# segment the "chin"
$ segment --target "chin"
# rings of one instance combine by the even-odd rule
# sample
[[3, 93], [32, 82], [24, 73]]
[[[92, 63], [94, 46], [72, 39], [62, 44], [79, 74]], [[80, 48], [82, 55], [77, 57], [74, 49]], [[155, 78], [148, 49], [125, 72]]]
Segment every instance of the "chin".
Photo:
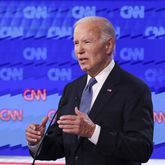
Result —
[[86, 68], [88, 67], [80, 66], [82, 68], [80, 69], [86, 72], [90, 69]]
[[85, 68], [80, 68], [85, 72], [89, 71]]

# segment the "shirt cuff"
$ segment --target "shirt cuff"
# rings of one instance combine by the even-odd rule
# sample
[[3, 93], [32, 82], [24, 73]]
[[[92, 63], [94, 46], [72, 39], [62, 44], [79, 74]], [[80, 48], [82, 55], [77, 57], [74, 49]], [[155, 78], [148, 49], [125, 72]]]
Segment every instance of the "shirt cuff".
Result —
[[36, 153], [41, 142], [41, 139], [40, 142], [38, 144], [34, 145], [32, 145], [28, 144], [28, 147], [30, 151], [34, 154]]
[[98, 141], [101, 129], [101, 127], [100, 126], [96, 124], [96, 126], [93, 134], [91, 138], [88, 138], [89, 140], [90, 141], [96, 145]]

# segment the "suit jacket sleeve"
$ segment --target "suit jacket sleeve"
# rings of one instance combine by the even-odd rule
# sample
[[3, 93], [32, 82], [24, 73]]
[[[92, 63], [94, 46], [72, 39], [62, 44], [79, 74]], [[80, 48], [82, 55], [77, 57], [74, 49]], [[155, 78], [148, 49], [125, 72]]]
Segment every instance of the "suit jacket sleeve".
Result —
[[43, 144], [40, 152], [37, 158], [37, 159], [42, 160], [55, 160], [59, 158], [61, 158], [65, 156], [63, 140], [63, 134], [62, 129], [59, 128], [57, 122], [57, 121], [61, 115], [61, 112], [64, 107], [66, 103], [65, 94], [67, 87], [67, 85], [64, 89], [62, 96], [59, 103], [57, 116], [54, 123], [50, 128], [48, 131], [48, 132], [43, 141]]

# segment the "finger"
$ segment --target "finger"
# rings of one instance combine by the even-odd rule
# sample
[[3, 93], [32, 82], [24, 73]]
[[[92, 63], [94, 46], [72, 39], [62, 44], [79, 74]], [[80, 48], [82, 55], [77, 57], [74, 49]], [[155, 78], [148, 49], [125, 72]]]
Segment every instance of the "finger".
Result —
[[77, 116], [84, 117], [86, 116], [86, 113], [84, 113], [80, 111], [79, 111], [77, 107], [75, 107], [75, 113]]
[[41, 140], [36, 138], [37, 139], [35, 139], [28, 137], [25, 139], [27, 140], [29, 144], [33, 144], [34, 145], [36, 144]]
[[79, 111], [78, 107], [76, 105], [75, 110], [75, 111]]
[[28, 132], [26, 132], [26, 136], [27, 138], [36, 139], [40, 139], [41, 137], [41, 135], [38, 135], [32, 134]]
[[26, 132], [26, 140], [27, 140], [29, 144], [34, 144], [32, 145], [36, 144], [41, 140], [42, 136], [32, 134], [28, 132]]
[[80, 112], [76, 106], [75, 108], [75, 113], [76, 115], [80, 114]]
[[69, 119], [65, 120], [61, 120], [61, 119], [56, 122], [60, 125], [77, 125], [77, 123], [76, 119], [74, 120], [67, 120]]
[[40, 126], [45, 127], [48, 120], [48, 116], [45, 116], [42, 120], [40, 124]]
[[36, 130], [38, 125], [36, 124], [30, 124], [28, 127], [29, 129]]
[[78, 126], [76, 125], [59, 125], [59, 128], [64, 129], [75, 129], [76, 128], [77, 130]]
[[64, 115], [60, 117], [60, 120], [72, 120], [72, 121], [76, 120], [77, 116], [73, 115]]
[[33, 136], [35, 138], [37, 136], [42, 136], [42, 132], [38, 131], [31, 130], [27, 130], [26, 132], [26, 136]]

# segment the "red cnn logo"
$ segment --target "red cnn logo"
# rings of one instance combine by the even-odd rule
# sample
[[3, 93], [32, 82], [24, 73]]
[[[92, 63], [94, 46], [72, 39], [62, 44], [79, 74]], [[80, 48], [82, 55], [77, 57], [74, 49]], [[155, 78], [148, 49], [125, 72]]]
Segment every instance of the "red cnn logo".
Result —
[[41, 100], [45, 101], [47, 97], [47, 94], [46, 89], [40, 90], [41, 89], [36, 90], [32, 89], [26, 89], [23, 93], [23, 95], [24, 99], [28, 101], [32, 101], [36, 99], [37, 101]]
[[1, 110], [0, 111], [0, 119], [4, 121], [8, 121], [11, 120], [16, 121], [17, 120], [21, 121], [23, 118], [23, 111], [21, 110], [13, 110], [3, 109]]

